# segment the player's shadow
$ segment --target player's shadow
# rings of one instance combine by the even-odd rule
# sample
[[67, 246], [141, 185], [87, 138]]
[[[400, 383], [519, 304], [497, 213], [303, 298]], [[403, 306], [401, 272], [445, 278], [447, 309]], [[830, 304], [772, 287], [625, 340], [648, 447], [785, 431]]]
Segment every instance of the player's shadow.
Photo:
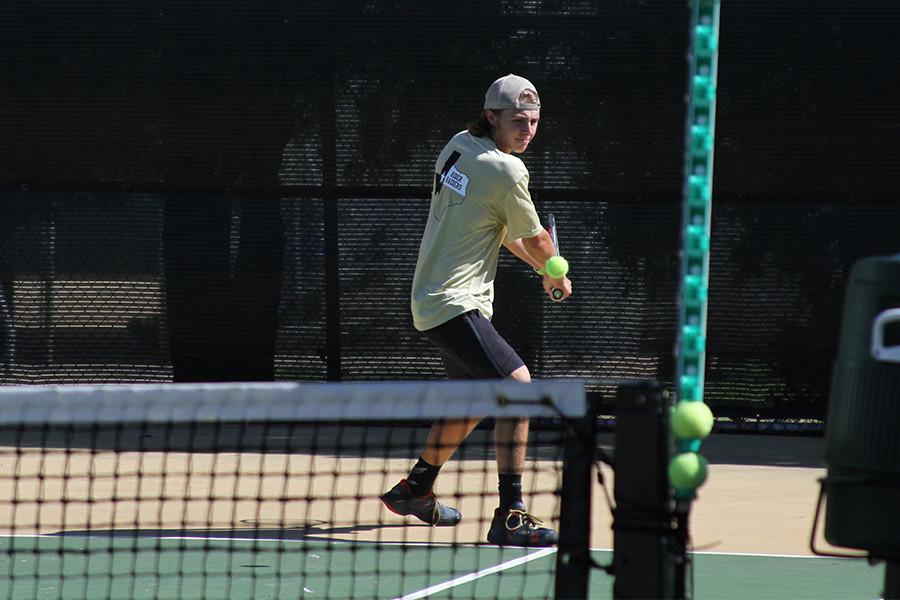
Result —
[[245, 520], [246, 528], [174, 529], [111, 529], [69, 530], [47, 535], [46, 537], [104, 538], [120, 540], [125, 539], [146, 539], [182, 541], [205, 541], [209, 543], [226, 542], [297, 542], [376, 545], [396, 542], [374, 540], [358, 540], [341, 537], [381, 530], [389, 530], [413, 527], [432, 527], [424, 523], [413, 522], [393, 523], [361, 523], [342, 525], [333, 525], [321, 520], [291, 522], [259, 521]]

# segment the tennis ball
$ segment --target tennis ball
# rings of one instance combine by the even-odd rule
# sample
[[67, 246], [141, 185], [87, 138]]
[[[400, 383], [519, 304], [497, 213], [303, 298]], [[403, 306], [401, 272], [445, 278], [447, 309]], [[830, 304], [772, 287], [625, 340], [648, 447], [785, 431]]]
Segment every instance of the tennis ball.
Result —
[[552, 256], [545, 264], [544, 270], [547, 275], [553, 279], [560, 279], [566, 276], [569, 270], [569, 266], [567, 260], [561, 256]]
[[668, 467], [668, 473], [670, 481], [673, 487], [678, 490], [691, 491], [703, 484], [706, 479], [708, 463], [704, 457], [694, 452], [687, 452], [676, 455], [671, 461]]
[[671, 414], [671, 430], [676, 437], [681, 439], [706, 438], [711, 431], [714, 423], [713, 415], [709, 407], [702, 401], [688, 401], [679, 401]]

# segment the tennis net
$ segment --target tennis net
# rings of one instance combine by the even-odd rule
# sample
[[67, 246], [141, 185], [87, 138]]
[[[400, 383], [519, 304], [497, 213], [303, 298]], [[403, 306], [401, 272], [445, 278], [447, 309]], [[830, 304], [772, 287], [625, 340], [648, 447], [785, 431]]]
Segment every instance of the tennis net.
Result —
[[[318, 384], [289, 383], [0, 387], [0, 598], [416, 598], [439, 592], [454, 597], [551, 597], [555, 589], [557, 550], [488, 544], [485, 539], [498, 501], [496, 451], [489, 419], [529, 418], [541, 425], [531, 427], [522, 486], [529, 512], [558, 530], [562, 504], [578, 500], [563, 488], [568, 457], [585, 454], [575, 426], [586, 419], [586, 401], [581, 381], [555, 380], [523, 384], [503, 381]], [[434, 490], [444, 503], [458, 508], [463, 516], [458, 526], [432, 527], [411, 516], [394, 515], [384, 507], [379, 497], [410, 472], [434, 420], [489, 417], [457, 450], [438, 476]], [[584, 489], [589, 484], [580, 480], [572, 490]]]

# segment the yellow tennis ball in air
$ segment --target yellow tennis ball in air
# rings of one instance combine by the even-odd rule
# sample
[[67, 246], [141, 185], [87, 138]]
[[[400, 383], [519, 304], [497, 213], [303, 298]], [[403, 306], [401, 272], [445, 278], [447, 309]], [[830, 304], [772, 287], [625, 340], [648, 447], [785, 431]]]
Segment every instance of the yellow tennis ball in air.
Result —
[[702, 401], [688, 401], [679, 401], [671, 414], [671, 430], [676, 437], [683, 439], [706, 438], [711, 432], [714, 422], [713, 414], [708, 406]]
[[694, 490], [704, 483], [707, 477], [708, 463], [704, 457], [694, 452], [687, 452], [676, 455], [671, 461], [668, 468], [668, 473], [671, 484], [675, 489], [685, 491], [690, 491]]
[[553, 279], [560, 279], [566, 276], [569, 270], [569, 266], [567, 260], [561, 256], [552, 256], [545, 264], [544, 270], [547, 275]]

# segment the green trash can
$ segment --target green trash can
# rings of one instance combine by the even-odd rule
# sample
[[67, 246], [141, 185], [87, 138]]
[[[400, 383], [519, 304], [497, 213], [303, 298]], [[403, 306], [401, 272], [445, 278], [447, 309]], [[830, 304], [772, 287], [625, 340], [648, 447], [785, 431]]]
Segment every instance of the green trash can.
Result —
[[825, 539], [833, 545], [864, 550], [873, 556], [891, 559], [900, 558], [900, 254], [893, 256], [864, 258], [854, 265], [845, 295], [838, 355], [833, 371], [826, 427], [825, 454], [828, 473], [824, 483], [826, 495]]

